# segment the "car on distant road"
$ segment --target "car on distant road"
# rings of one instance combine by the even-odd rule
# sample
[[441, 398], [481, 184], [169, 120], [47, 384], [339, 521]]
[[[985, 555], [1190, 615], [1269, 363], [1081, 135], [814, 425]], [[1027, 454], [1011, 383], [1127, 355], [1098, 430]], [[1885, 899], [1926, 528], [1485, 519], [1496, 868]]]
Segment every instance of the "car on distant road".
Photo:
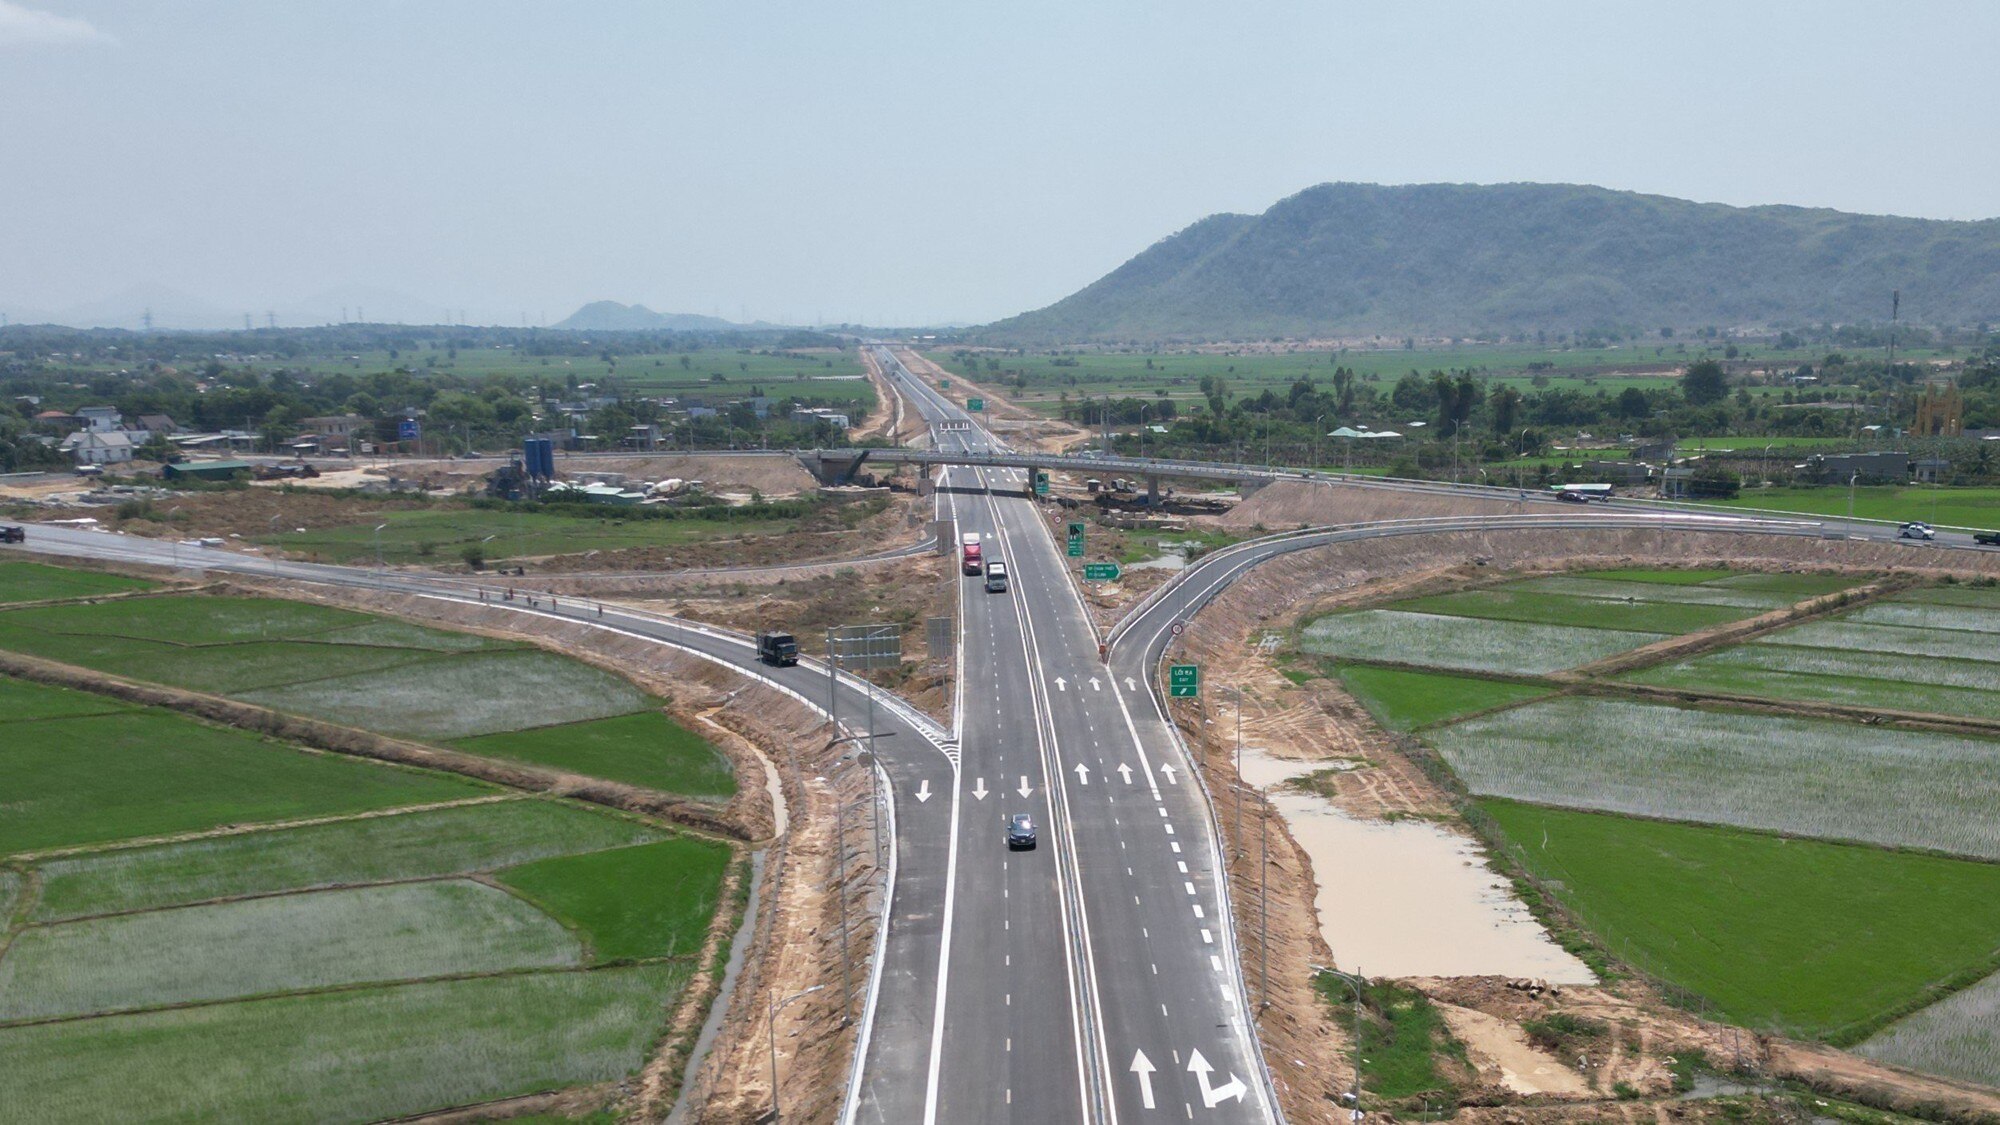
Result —
[[1030, 814], [1024, 813], [1016, 813], [1009, 818], [1007, 840], [1009, 849], [1034, 849], [1037, 842], [1036, 829]]
[[1588, 503], [1588, 497], [1582, 493], [1574, 491], [1565, 490], [1557, 493], [1557, 499], [1564, 502], [1580, 504]]
[[1987, 530], [1973, 533], [1972, 538], [1976, 544], [1992, 546], [2000, 546], [2000, 531]]
[[1899, 530], [1899, 537], [1907, 539], [1928, 540], [1934, 540], [1936, 536], [1935, 529], [1925, 523], [1918, 521], [1910, 521], [1902, 524]]
[[20, 525], [0, 525], [0, 543], [19, 543], [25, 541], [25, 531]]

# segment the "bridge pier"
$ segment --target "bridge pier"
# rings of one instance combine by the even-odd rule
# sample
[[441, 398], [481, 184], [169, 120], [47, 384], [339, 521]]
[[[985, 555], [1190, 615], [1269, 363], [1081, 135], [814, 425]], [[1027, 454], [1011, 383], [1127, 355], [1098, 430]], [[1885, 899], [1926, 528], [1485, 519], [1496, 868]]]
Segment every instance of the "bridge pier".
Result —
[[1159, 503], [1160, 479], [1159, 475], [1148, 475], [1146, 479], [1147, 488], [1146, 499], [1147, 508], [1157, 507]]

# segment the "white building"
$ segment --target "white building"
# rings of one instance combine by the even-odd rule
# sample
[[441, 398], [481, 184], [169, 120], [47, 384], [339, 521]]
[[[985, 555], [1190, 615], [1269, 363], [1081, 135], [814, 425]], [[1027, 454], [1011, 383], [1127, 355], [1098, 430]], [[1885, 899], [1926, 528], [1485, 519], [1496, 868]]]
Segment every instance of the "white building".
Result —
[[122, 431], [99, 432], [95, 431], [79, 431], [67, 437], [60, 448], [71, 455], [79, 465], [103, 465], [130, 462], [134, 456], [134, 445], [130, 435]]
[[80, 424], [87, 430], [100, 433], [116, 431], [123, 428], [122, 414], [114, 407], [106, 406], [86, 406], [78, 409], [75, 414]]

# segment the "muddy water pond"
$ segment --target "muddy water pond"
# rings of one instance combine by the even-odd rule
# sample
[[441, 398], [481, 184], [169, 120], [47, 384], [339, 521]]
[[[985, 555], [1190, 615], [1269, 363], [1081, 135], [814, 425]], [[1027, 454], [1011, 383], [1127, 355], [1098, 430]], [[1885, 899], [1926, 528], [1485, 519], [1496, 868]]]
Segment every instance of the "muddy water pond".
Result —
[[1340, 967], [1377, 977], [1503, 975], [1575, 984], [1595, 983], [1589, 968], [1554, 943], [1500, 877], [1487, 866], [1479, 846], [1469, 837], [1425, 820], [1371, 821], [1348, 816], [1317, 795], [1284, 788], [1281, 782], [1327, 767], [1331, 763], [1286, 761], [1246, 747], [1242, 765], [1244, 780], [1266, 792], [1291, 834], [1311, 858], [1316, 879], [1315, 900], [1322, 932]]

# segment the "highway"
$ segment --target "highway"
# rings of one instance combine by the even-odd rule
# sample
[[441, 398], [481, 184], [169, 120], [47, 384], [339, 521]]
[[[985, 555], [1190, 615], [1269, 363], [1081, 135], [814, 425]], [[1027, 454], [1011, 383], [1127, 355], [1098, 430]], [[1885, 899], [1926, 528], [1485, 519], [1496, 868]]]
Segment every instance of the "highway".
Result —
[[[1884, 525], [1550, 505], [1540, 514], [1391, 521], [1266, 537], [1210, 554], [1153, 593], [1111, 633], [1109, 664], [1019, 467], [977, 464], [943, 467], [936, 512], [1008, 565], [1011, 590], [989, 594], [977, 578], [960, 576], [955, 722], [950, 730], [878, 691], [875, 751], [893, 789], [896, 873], [881, 959], [854, 1001], [865, 1019], [845, 1119], [868, 1123], [1278, 1121], [1248, 1008], [1211, 806], [1161, 703], [1155, 678], [1173, 631], [1233, 580], [1278, 554], [1358, 539], [1506, 526], [1550, 529], [1631, 527], [1894, 539]], [[469, 602], [487, 595], [463, 578], [307, 564], [73, 528], [33, 525], [24, 550], [228, 572]], [[811, 660], [785, 670], [759, 665], [747, 636], [573, 598], [537, 595], [535, 604], [493, 602], [515, 612], [552, 615], [669, 644], [767, 680], [822, 708], [830, 690], [825, 667]], [[930, 424], [939, 448], [974, 455], [1005, 453], [985, 430], [937, 427], [971, 420], [883, 349], [884, 366]], [[851, 734], [871, 695], [862, 680], [841, 676], [834, 691]], [[1005, 818], [1030, 812], [1041, 829], [1036, 849], [1009, 851]]]
[[[1011, 590], [990, 595], [974, 577], [962, 578], [959, 827], [946, 980], [938, 1002], [941, 1037], [932, 1063], [937, 1079], [922, 1120], [956, 1122], [1276, 1121], [1238, 973], [1220, 857], [1206, 802], [1173, 740], [1142, 739], [1131, 718], [1146, 690], [1143, 682], [1115, 682], [1099, 659], [1097, 637], [1019, 469], [953, 466], [940, 479], [940, 515], [982, 536], [984, 550], [1008, 564]], [[935, 423], [970, 419], [883, 351], [885, 366], [931, 424], [941, 448], [984, 452], [995, 444], [983, 429], [938, 431]], [[1038, 848], [1009, 853], [1004, 837], [1005, 817], [1029, 811], [1041, 828]]]

